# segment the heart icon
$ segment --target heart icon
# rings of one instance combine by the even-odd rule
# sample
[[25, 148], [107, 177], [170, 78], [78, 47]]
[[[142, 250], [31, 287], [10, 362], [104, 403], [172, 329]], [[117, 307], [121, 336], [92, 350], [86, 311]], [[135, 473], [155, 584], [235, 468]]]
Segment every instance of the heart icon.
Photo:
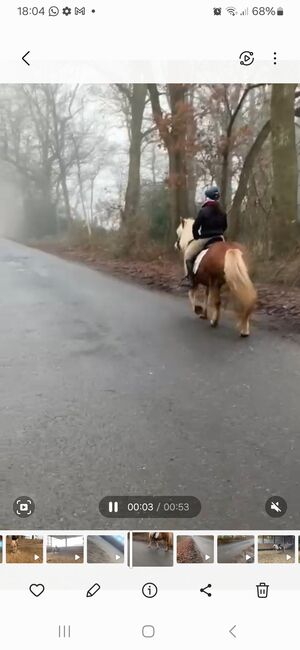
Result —
[[31, 584], [29, 588], [30, 592], [36, 597], [38, 597], [44, 592], [45, 588], [43, 584]]

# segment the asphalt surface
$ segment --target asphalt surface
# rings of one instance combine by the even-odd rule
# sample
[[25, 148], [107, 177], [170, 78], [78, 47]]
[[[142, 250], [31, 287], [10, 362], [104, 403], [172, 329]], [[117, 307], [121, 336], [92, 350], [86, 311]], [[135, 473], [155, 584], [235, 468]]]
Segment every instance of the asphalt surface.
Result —
[[[207, 561], [213, 562], [214, 554], [214, 541], [212, 537], [199, 536], [195, 535], [193, 538], [195, 544], [198, 550], [201, 554], [203, 563], [204, 562], [209, 562]], [[208, 560], [206, 557], [209, 556]]]
[[247, 540], [239, 541], [222, 545], [218, 545], [218, 562], [223, 563], [247, 562], [247, 555], [254, 557], [254, 539], [250, 540], [252, 541]]
[[[232, 322], [223, 321], [216, 331], [194, 317], [185, 299], [148, 290], [6, 240], [0, 240], [0, 247], [0, 396], [0, 529], [99, 529], [173, 529], [264, 529], [299, 528], [300, 434], [300, 352], [298, 344], [273, 332], [256, 328], [250, 339], [239, 339]], [[97, 503], [107, 494], [196, 495], [202, 501], [202, 511], [196, 519], [124, 520], [102, 518]], [[264, 512], [264, 503], [270, 495], [282, 495], [288, 502], [288, 512], [282, 519], [272, 519]], [[35, 513], [27, 520], [17, 518], [12, 509], [13, 500], [20, 495], [32, 496], [36, 504]]]
[[135, 567], [156, 567], [173, 566], [173, 550], [166, 551], [161, 544], [158, 549], [154, 547], [149, 548], [147, 542], [135, 541], [133, 539], [132, 546], [132, 565]]
[[120, 551], [118, 546], [99, 536], [91, 536], [88, 540], [88, 550], [87, 554], [88, 558], [88, 562], [103, 563], [124, 563], [124, 552]]

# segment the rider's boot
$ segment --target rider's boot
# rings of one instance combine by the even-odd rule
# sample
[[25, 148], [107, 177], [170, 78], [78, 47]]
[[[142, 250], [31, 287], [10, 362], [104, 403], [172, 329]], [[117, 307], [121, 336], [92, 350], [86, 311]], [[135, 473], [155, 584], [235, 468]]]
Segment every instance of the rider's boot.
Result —
[[194, 260], [186, 260], [187, 275], [184, 277], [181, 283], [181, 286], [187, 287], [191, 289], [194, 287], [194, 274], [193, 272]]

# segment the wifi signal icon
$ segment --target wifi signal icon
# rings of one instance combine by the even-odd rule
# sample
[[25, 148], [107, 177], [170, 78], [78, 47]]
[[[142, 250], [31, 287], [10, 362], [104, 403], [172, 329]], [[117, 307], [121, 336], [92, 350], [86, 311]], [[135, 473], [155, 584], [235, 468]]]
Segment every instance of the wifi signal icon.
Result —
[[229, 7], [227, 8], [226, 9], [226, 10], [230, 15], [235, 16], [237, 15], [237, 12], [235, 8], [233, 7]]

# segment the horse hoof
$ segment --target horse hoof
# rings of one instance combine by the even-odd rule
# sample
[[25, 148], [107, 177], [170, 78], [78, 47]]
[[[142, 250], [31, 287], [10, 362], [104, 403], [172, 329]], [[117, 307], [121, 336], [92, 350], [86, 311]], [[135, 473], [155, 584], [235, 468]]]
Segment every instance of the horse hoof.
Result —
[[249, 333], [240, 333], [240, 337], [245, 338], [247, 338], [249, 335]]
[[194, 313], [197, 315], [201, 315], [203, 314], [203, 310], [201, 306], [202, 305], [195, 305], [194, 308]]
[[207, 320], [207, 314], [204, 312], [203, 311], [200, 315], [200, 319], [202, 319]]
[[210, 321], [210, 324], [212, 328], [216, 328], [218, 325], [218, 321]]

